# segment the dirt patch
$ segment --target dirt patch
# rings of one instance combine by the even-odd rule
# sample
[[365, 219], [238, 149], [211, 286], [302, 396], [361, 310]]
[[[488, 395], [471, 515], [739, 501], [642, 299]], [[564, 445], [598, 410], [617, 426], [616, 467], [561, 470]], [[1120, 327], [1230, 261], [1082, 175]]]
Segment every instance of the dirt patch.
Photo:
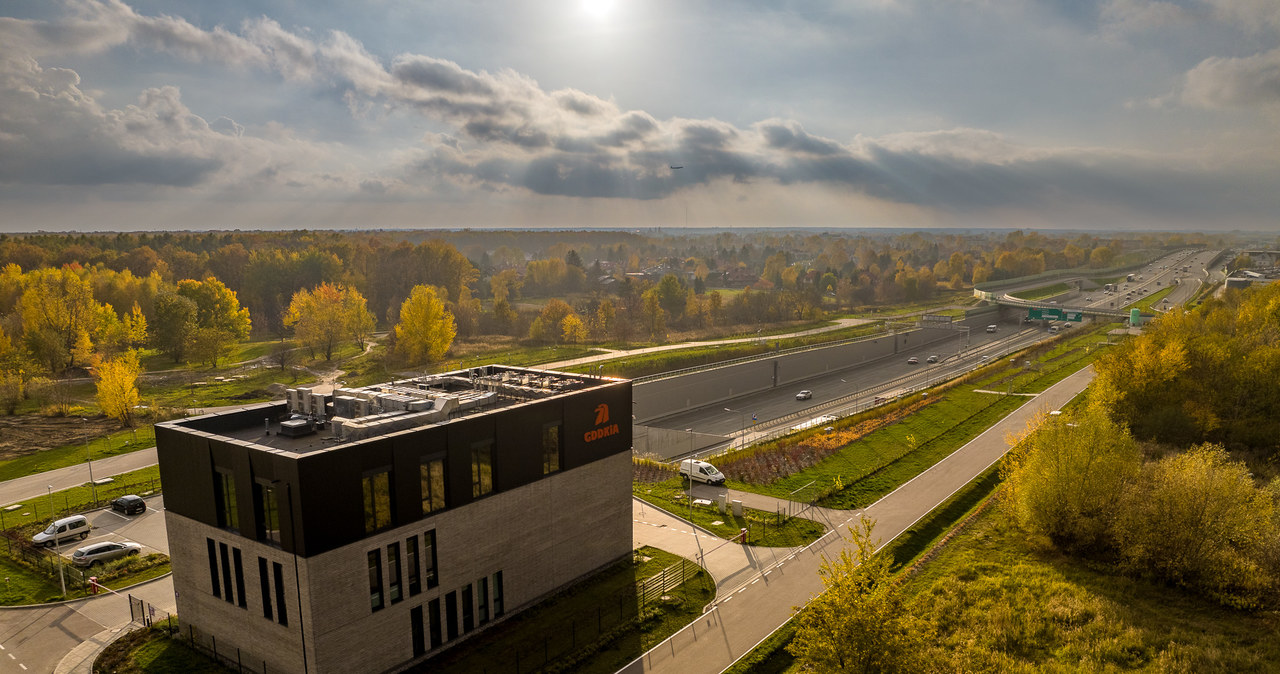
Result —
[[0, 460], [7, 460], [70, 444], [85, 442], [86, 437], [98, 437], [119, 430], [119, 422], [104, 417], [90, 418], [83, 422], [80, 417], [46, 417], [34, 415], [0, 417]]

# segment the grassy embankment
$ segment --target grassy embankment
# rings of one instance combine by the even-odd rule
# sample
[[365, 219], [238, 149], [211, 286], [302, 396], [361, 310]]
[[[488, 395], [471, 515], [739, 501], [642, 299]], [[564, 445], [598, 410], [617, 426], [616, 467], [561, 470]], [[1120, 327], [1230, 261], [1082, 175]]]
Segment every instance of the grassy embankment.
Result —
[[1067, 292], [1073, 290], [1073, 287], [1069, 286], [1065, 283], [1058, 283], [1052, 285], [1009, 293], [1013, 297], [1024, 300], [1033, 301], [1056, 296]]

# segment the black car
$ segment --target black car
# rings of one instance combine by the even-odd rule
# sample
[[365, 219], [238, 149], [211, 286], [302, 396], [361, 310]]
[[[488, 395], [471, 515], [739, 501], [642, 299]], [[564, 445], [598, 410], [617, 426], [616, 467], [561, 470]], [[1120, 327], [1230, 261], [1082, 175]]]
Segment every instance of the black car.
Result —
[[131, 515], [143, 513], [146, 509], [146, 503], [141, 497], [134, 495], [126, 495], [113, 500], [111, 503], [112, 510], [120, 512], [126, 515]]

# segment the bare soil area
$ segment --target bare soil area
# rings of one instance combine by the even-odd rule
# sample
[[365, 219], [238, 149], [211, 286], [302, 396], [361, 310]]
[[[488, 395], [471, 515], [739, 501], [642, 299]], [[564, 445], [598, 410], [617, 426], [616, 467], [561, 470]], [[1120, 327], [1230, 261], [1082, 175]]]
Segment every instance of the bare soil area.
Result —
[[36, 415], [0, 416], [0, 460], [7, 460], [78, 442], [83, 443], [87, 437], [99, 437], [119, 429], [119, 422], [104, 417], [90, 418], [83, 422], [80, 417], [48, 417]]

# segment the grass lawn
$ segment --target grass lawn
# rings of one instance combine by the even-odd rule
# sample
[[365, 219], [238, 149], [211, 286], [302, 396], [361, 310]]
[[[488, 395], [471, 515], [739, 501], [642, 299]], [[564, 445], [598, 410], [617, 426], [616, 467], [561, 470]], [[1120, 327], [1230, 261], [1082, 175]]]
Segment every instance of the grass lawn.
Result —
[[1088, 671], [1214, 672], [1275, 671], [1280, 659], [1280, 617], [1274, 613], [1248, 613], [1228, 609], [1178, 590], [1113, 573], [1107, 565], [1066, 557], [1009, 525], [999, 508], [990, 508], [904, 586], [916, 598], [918, 614], [928, 616], [935, 627], [928, 654], [937, 671], [999, 671], [1003, 672]]
[[57, 601], [61, 600], [61, 591], [58, 578], [39, 573], [4, 556], [0, 556], [0, 571], [5, 579], [4, 585], [0, 587], [0, 605], [9, 606], [29, 605]]
[[86, 462], [87, 458], [98, 459], [127, 453], [154, 446], [154, 427], [147, 425], [133, 429], [123, 430], [106, 436], [90, 439], [87, 450], [84, 442], [75, 443], [37, 452], [0, 463], [0, 481], [8, 480]]
[[116, 640], [101, 653], [94, 665], [94, 671], [113, 672], [117, 674], [222, 674], [228, 671], [209, 657], [193, 649], [180, 637], [170, 637], [164, 629], [155, 627], [138, 629]]
[[633, 558], [618, 563], [562, 593], [552, 597], [428, 662], [424, 671], [449, 672], [516, 671], [534, 671], [547, 664], [559, 671], [612, 673], [700, 616], [715, 594], [714, 581], [703, 571], [699, 571], [681, 586], [667, 593], [666, 598], [641, 609], [635, 590], [637, 582], [679, 562], [681, 558], [661, 550], [645, 546]]
[[[782, 518], [780, 514], [743, 507], [743, 518], [735, 517], [731, 510], [722, 515], [714, 506], [693, 506], [692, 519], [695, 524], [723, 538], [729, 539], [739, 535], [741, 529], [748, 529], [748, 544], [767, 547], [792, 547], [803, 546], [815, 540], [826, 531], [822, 524], [799, 517]], [[633, 494], [643, 500], [686, 520], [690, 517], [690, 508], [682, 477], [675, 477], [656, 483], [633, 482]]]
[[1134, 305], [1144, 313], [1160, 314], [1154, 308], [1159, 306], [1162, 300], [1172, 292], [1177, 286], [1170, 285], [1160, 290], [1145, 297]]

